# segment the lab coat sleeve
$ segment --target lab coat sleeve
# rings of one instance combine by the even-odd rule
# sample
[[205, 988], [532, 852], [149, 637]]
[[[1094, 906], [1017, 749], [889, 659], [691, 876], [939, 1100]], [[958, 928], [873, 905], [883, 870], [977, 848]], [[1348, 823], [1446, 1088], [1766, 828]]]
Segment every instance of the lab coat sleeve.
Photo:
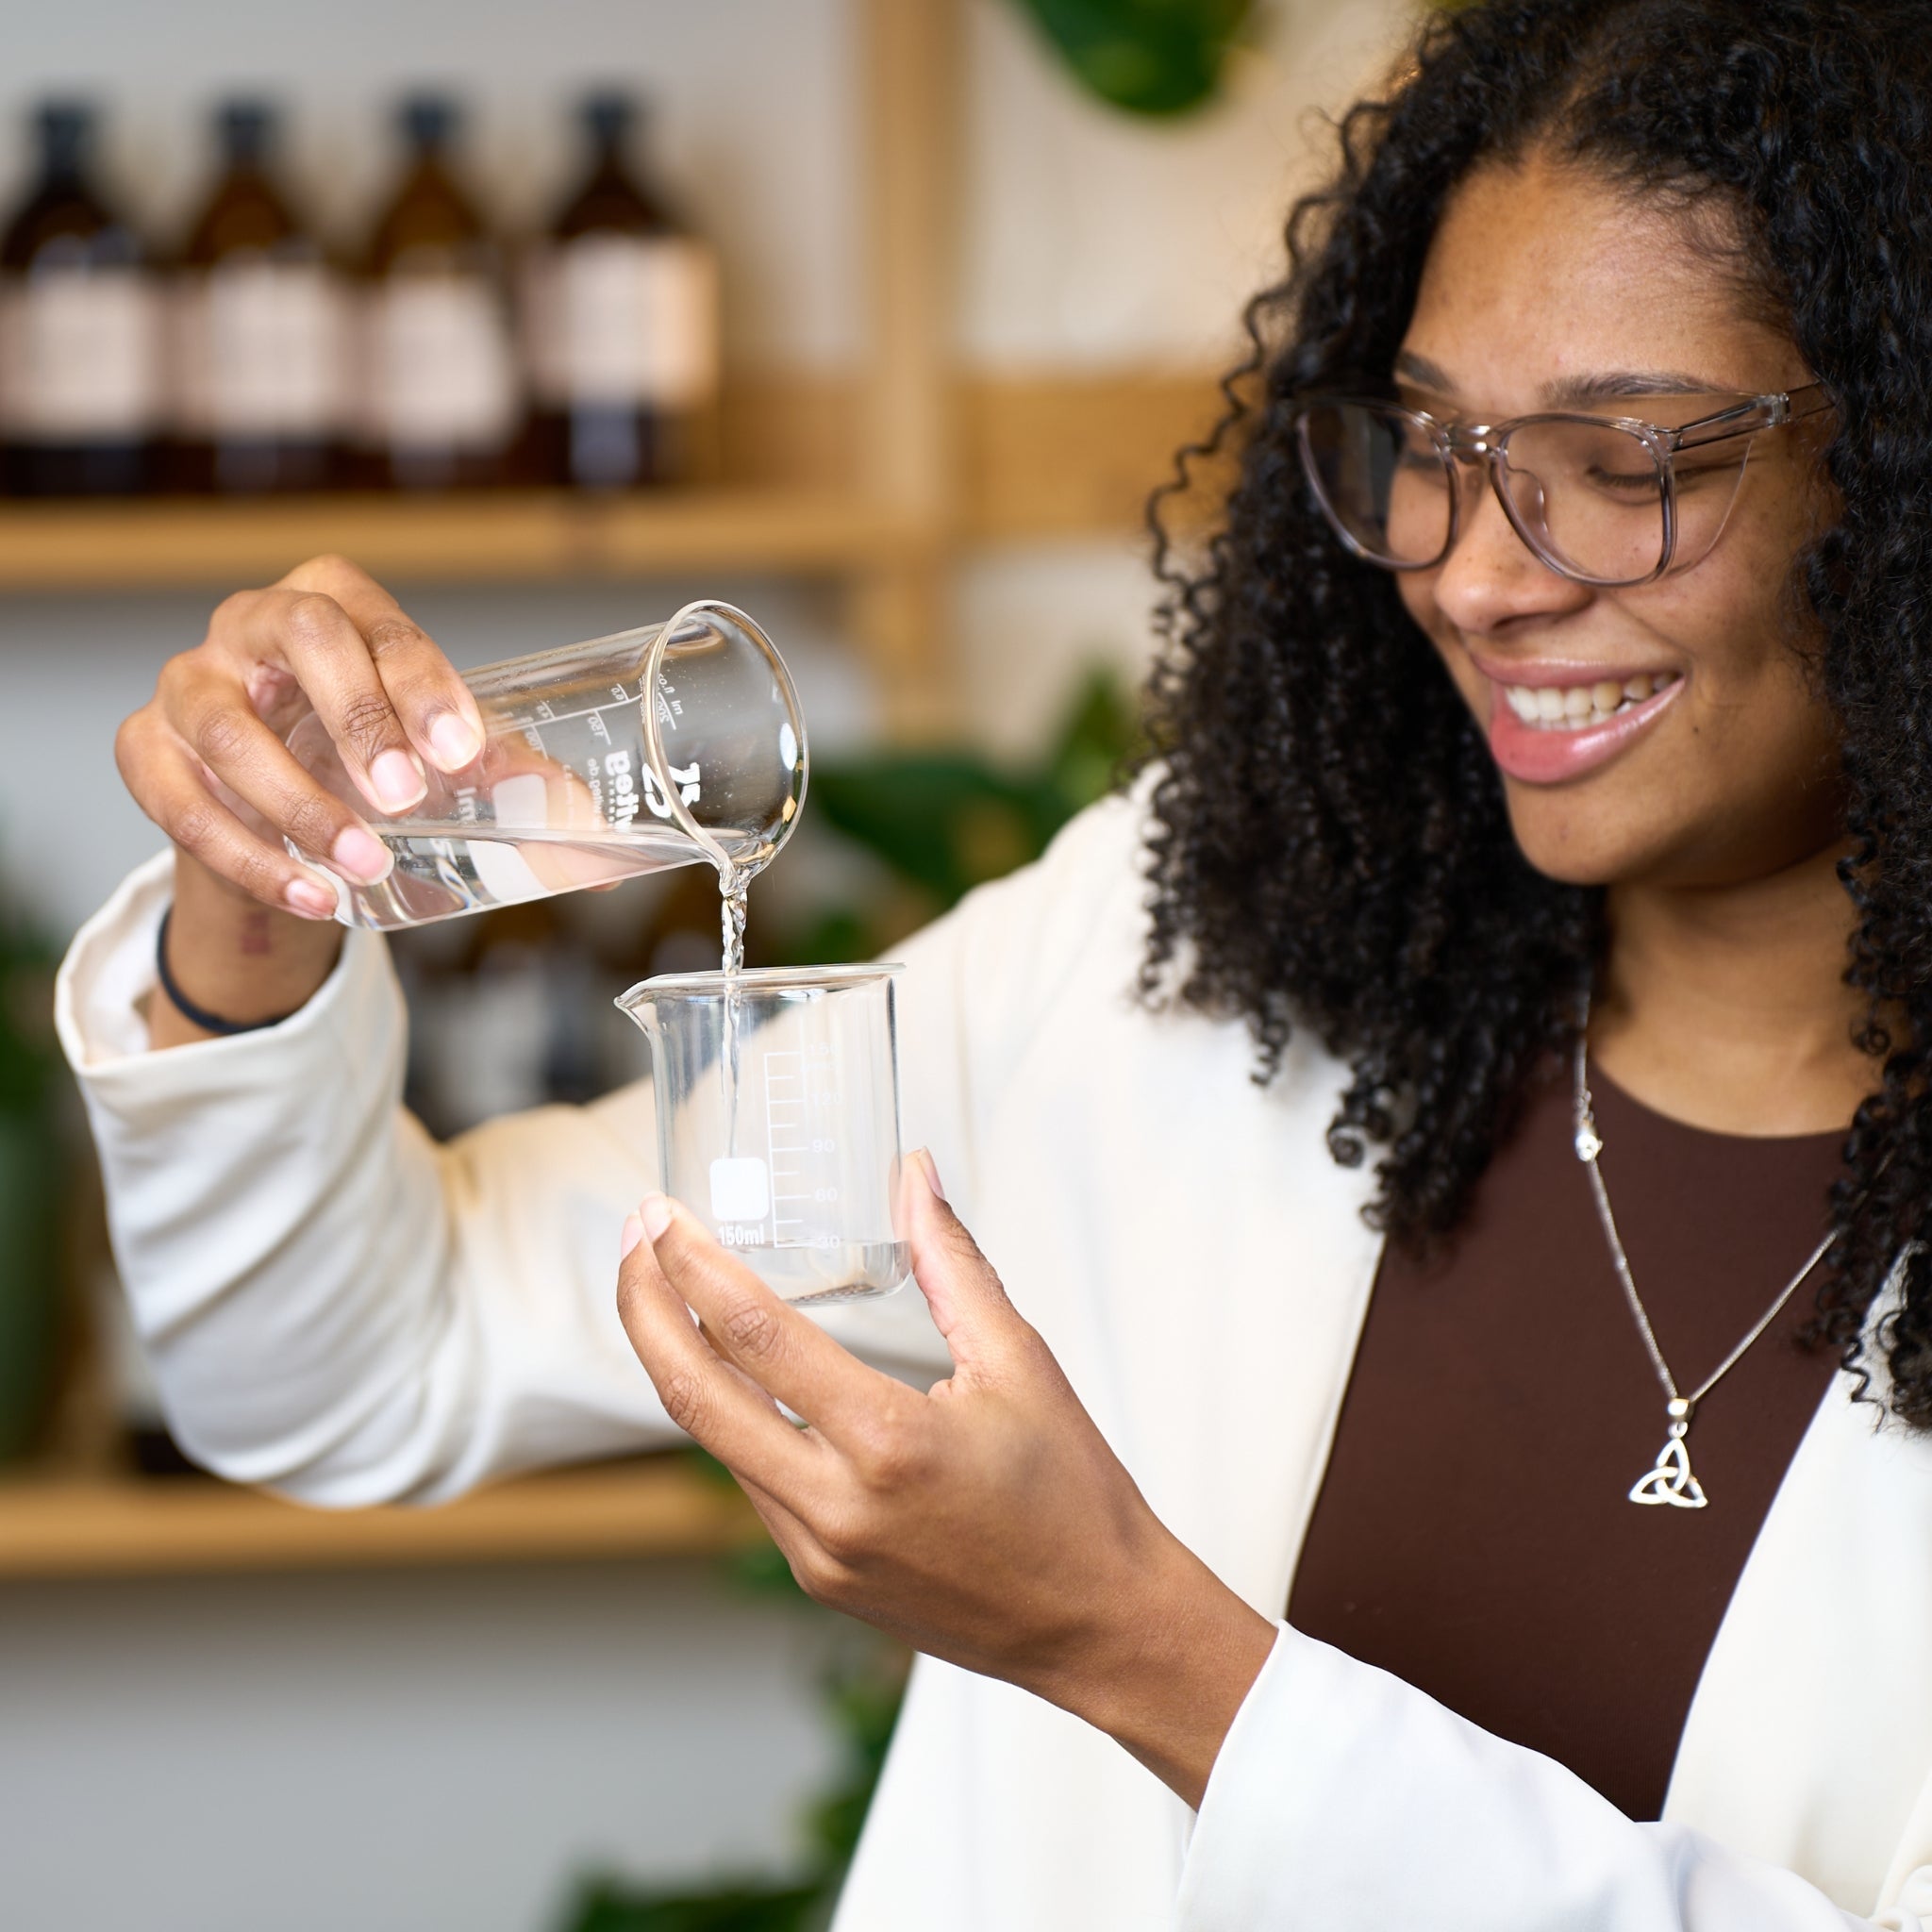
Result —
[[1635, 1823], [1553, 1759], [1493, 1737], [1399, 1679], [1285, 1626], [1229, 1731], [1207, 1789], [1182, 1875], [1180, 1932], [1260, 1932], [1335, 1925], [1426, 1926], [1429, 1932], [1831, 1932], [1882, 1925], [1893, 1932], [1932, 1932], [1922, 1918], [1897, 1908], [1874, 1922], [1852, 1917], [1796, 1874], [1742, 1857], [1683, 1825]]
[[74, 941], [57, 985], [57, 1024], [80, 1085], [99, 1154], [115, 1258], [171, 1428], [192, 1457], [222, 1474], [330, 1506], [450, 1495], [494, 1473], [645, 1445], [673, 1436], [614, 1316], [618, 1230], [653, 1175], [648, 1094], [629, 1090], [592, 1108], [548, 1108], [501, 1121], [439, 1147], [400, 1105], [407, 1020], [383, 941], [364, 930], [347, 933], [338, 968], [309, 1003], [279, 1026], [150, 1053], [141, 1007], [152, 986], [155, 932], [173, 891], [167, 855], [138, 871]]

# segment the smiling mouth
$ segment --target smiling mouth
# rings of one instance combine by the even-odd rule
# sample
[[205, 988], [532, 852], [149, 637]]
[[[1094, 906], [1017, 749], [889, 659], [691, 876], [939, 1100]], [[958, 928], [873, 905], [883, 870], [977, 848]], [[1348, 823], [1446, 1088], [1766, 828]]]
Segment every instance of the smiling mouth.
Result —
[[1656, 674], [1637, 674], [1622, 681], [1603, 680], [1566, 686], [1550, 684], [1526, 685], [1494, 679], [1514, 716], [1530, 729], [1550, 732], [1576, 731], [1604, 723], [1648, 701], [1678, 681], [1679, 673], [1666, 672]]

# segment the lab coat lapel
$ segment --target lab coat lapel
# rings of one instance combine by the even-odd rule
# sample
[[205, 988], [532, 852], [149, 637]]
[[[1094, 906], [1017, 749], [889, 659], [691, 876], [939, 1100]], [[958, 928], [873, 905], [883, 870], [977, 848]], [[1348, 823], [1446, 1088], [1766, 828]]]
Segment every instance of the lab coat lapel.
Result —
[[1852, 1377], [1840, 1375], [1825, 1395], [1781, 1485], [1731, 1600], [1690, 1710], [1666, 1804], [1665, 1818], [1695, 1827], [1735, 1849], [1804, 1874], [1848, 1909], [1868, 1915], [1890, 1904], [1912, 1873], [1932, 1863], [1932, 1656], [1924, 1640], [1932, 1624], [1932, 1438], [1911, 1435], [1894, 1420], [1878, 1430], [1876, 1407], [1852, 1401]]
[[[1361, 1218], [1374, 1173], [1337, 1165], [1324, 1146], [1341, 1071], [1310, 1042], [1295, 1041], [1277, 1079], [1263, 1089], [1253, 1082], [1254, 1048], [1244, 1030], [1171, 1012], [1093, 1018], [1041, 1053], [1023, 1106], [994, 1137], [1003, 1161], [1058, 1174], [1091, 1161], [1095, 1169], [1060, 1190], [1058, 1209], [1012, 1233], [1007, 1251], [1024, 1258], [1009, 1284], [1024, 1310], [1039, 1321], [1104, 1431], [1168, 1526], [1264, 1616], [1281, 1617], [1295, 1552], [1319, 1487], [1382, 1241]], [[994, 1198], [1023, 1193], [1020, 1173]]]

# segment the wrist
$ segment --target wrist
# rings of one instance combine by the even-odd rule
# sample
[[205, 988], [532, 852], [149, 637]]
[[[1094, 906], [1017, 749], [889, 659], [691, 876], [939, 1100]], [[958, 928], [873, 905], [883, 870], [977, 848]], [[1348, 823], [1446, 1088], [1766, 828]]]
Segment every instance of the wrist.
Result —
[[1275, 1643], [1277, 1627], [1249, 1606], [1172, 1535], [1157, 1524], [1160, 1546], [1145, 1554], [1117, 1589], [1095, 1594], [1105, 1607], [1071, 1665], [1039, 1691], [1108, 1734], [1196, 1809], [1229, 1727]]
[[[286, 1016], [305, 1005], [327, 979], [341, 950], [341, 930], [332, 923], [309, 921], [262, 905], [222, 879], [187, 854], [176, 851], [175, 896], [166, 937], [168, 972], [190, 1005], [242, 1029]], [[150, 1044], [160, 1047], [208, 1038], [210, 1032], [158, 987], [149, 1007]]]

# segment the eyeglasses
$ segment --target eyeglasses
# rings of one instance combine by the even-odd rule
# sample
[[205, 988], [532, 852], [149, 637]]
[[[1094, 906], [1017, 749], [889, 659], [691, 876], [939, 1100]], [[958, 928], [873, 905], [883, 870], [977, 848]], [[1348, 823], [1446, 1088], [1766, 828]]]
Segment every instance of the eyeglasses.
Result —
[[1821, 384], [1750, 397], [1674, 428], [1629, 418], [1562, 412], [1526, 415], [1493, 425], [1452, 424], [1391, 402], [1358, 396], [1312, 396], [1300, 404], [1295, 417], [1302, 465], [1323, 512], [1349, 551], [1370, 562], [1395, 571], [1429, 569], [1445, 559], [1457, 536], [1462, 508], [1457, 465], [1481, 465], [1511, 526], [1540, 561], [1565, 578], [1601, 589], [1635, 586], [1700, 561], [1718, 541], [1738, 495], [1753, 438], [1832, 407]]

